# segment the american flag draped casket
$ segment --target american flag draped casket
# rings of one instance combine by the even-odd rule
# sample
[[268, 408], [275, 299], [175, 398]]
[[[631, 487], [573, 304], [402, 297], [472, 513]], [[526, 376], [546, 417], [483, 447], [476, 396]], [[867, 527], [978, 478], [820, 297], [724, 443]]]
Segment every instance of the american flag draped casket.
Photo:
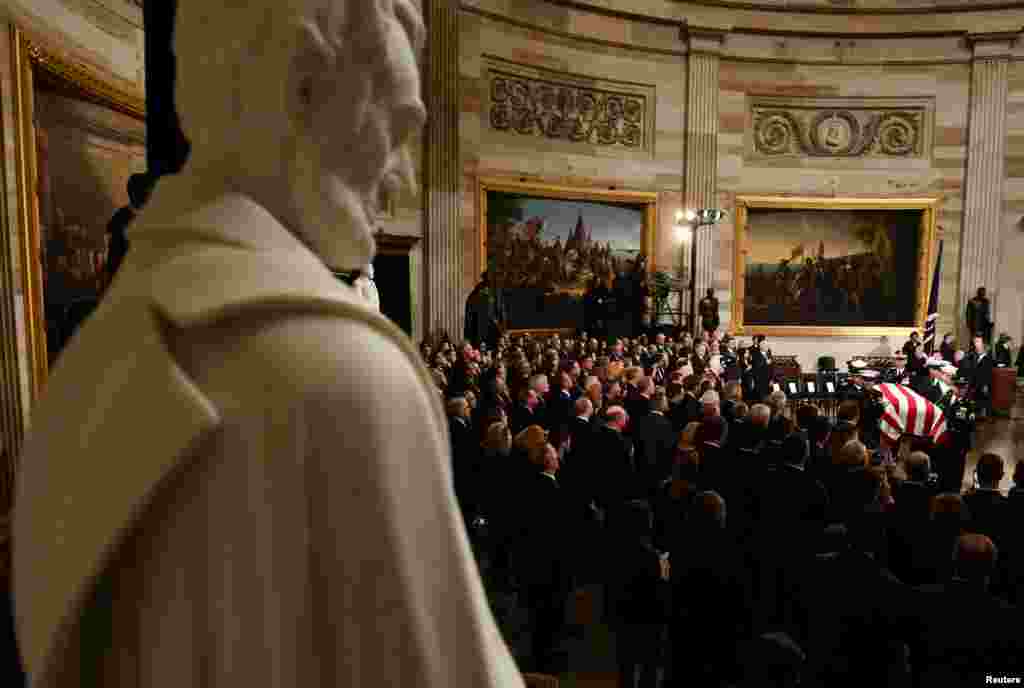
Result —
[[941, 408], [906, 386], [893, 383], [876, 384], [875, 389], [880, 392], [884, 410], [880, 422], [882, 440], [894, 445], [905, 434], [929, 438], [934, 444], [944, 444], [948, 439], [947, 420]]

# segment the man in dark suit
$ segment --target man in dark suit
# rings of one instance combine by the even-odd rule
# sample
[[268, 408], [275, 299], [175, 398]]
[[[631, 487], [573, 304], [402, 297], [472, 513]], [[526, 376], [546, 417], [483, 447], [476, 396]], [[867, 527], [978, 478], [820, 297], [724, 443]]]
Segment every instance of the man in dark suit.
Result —
[[[638, 381], [635, 391], [631, 393], [624, 403], [624, 408], [634, 424], [649, 413], [650, 409], [650, 403], [655, 390], [654, 382], [648, 377], [643, 377]], [[630, 434], [635, 436], [635, 430]]]
[[573, 522], [567, 517], [565, 500], [558, 482], [559, 458], [558, 452], [550, 443], [536, 450], [537, 455], [531, 458], [541, 468], [527, 488], [526, 501], [531, 507], [525, 511], [526, 525], [521, 550], [521, 574], [525, 589], [525, 599], [530, 619], [533, 670], [542, 673], [557, 674], [564, 670], [556, 646], [564, 618], [564, 610], [570, 582], [567, 542], [572, 538], [567, 525]]
[[574, 404], [572, 379], [570, 374], [563, 370], [559, 375], [559, 384], [558, 389], [550, 391], [546, 406], [548, 426], [553, 430], [567, 424], [573, 416]]
[[689, 422], [701, 420], [701, 405], [696, 395], [700, 385], [700, 378], [695, 375], [688, 375], [683, 381], [684, 396], [681, 400], [670, 405], [669, 417], [676, 432], [682, 431]]
[[636, 449], [637, 470], [645, 487], [651, 491], [664, 479], [671, 475], [673, 457], [677, 442], [677, 435], [670, 420], [665, 415], [668, 410], [668, 401], [664, 391], [657, 391], [649, 403], [648, 414], [634, 420], [632, 435]]
[[971, 336], [981, 336], [986, 344], [991, 341], [993, 326], [991, 315], [991, 305], [984, 287], [979, 287], [976, 296], [969, 301], [966, 307], [966, 323]]
[[574, 404], [574, 416], [570, 419], [568, 424], [571, 441], [572, 453], [589, 448], [589, 442], [595, 428], [592, 419], [594, 410], [592, 402], [587, 397], [580, 397]]
[[501, 317], [499, 300], [497, 296], [497, 290], [488, 272], [484, 272], [479, 282], [467, 298], [464, 311], [464, 338], [478, 345], [482, 342], [494, 343], [499, 335]]
[[911, 617], [906, 600], [910, 592], [883, 564], [880, 555], [885, 547], [884, 516], [875, 508], [851, 515], [845, 521], [846, 536], [833, 552], [818, 556], [805, 578], [806, 583], [803, 607], [808, 613], [808, 635], [800, 642], [808, 651], [809, 669], [814, 685], [887, 685], [891, 675], [906, 664], [905, 642], [912, 636], [909, 625]]
[[967, 505], [970, 516], [970, 531], [988, 536], [999, 548], [1003, 547], [1002, 534], [1008, 523], [1009, 514], [1007, 498], [1002, 496], [999, 486], [1004, 474], [1004, 461], [998, 454], [986, 453], [979, 458], [976, 469], [979, 487], [963, 496], [964, 503]]
[[795, 604], [804, 572], [811, 564], [824, 530], [828, 501], [824, 485], [804, 471], [809, 448], [803, 433], [794, 433], [785, 438], [777, 455], [779, 463], [768, 466], [762, 474], [751, 476], [753, 535], [752, 544], [758, 555], [757, 560], [762, 588], [763, 610], [769, 623], [785, 625], [790, 632], [800, 635], [806, 625], [801, 608]]
[[514, 436], [530, 425], [541, 424], [536, 410], [539, 400], [536, 392], [529, 388], [524, 388], [519, 392], [520, 400], [512, 412], [510, 420], [510, 427]]
[[975, 336], [972, 340], [972, 352], [964, 359], [971, 382], [974, 397], [981, 415], [986, 417], [990, 415], [991, 409], [991, 392], [994, 364], [992, 356], [988, 352], [982, 336]]
[[552, 422], [551, 413], [547, 401], [551, 393], [551, 388], [549, 379], [546, 374], [534, 374], [529, 378], [528, 383], [529, 388], [535, 392], [538, 400], [534, 411], [535, 421], [543, 427], [548, 430], [552, 429]]
[[657, 684], [656, 676], [668, 607], [665, 591], [667, 584], [667, 568], [653, 542], [651, 507], [644, 501], [632, 501], [625, 506], [623, 522], [610, 543], [612, 555], [609, 561], [609, 585], [606, 617], [615, 631], [616, 641], [616, 656], [619, 665], [620, 685], [635, 686], [634, 674], [640, 673], [639, 688], [655, 688]]
[[919, 640], [913, 644], [911, 661], [920, 672], [918, 685], [967, 685], [973, 682], [984, 682], [984, 673], [1020, 675], [1024, 653], [1018, 631], [1019, 611], [1008, 603], [991, 595], [988, 590], [989, 581], [995, 570], [998, 551], [990, 538], [979, 534], [965, 534], [957, 538], [953, 559], [953, 577], [949, 582], [921, 587], [916, 598]]
[[902, 353], [906, 356], [908, 360], [912, 357], [918, 345], [921, 343], [919, 333], [915, 331], [910, 334], [910, 339], [902, 346]]
[[475, 502], [478, 482], [477, 471], [479, 460], [479, 452], [476, 436], [470, 424], [471, 408], [464, 397], [455, 397], [448, 401], [446, 407], [449, 423], [449, 435], [452, 453], [452, 466], [454, 490], [464, 518], [468, 524], [475, 515], [477, 506]]
[[771, 350], [769, 349], [764, 335], [757, 335], [755, 339], [755, 345], [750, 351], [750, 364], [754, 385], [754, 397], [753, 401], [758, 402], [763, 401], [771, 391], [771, 383], [774, 377], [774, 368]]
[[591, 456], [595, 463], [597, 478], [597, 498], [601, 507], [605, 509], [610, 522], [614, 517], [614, 512], [626, 501], [643, 496], [643, 491], [639, 489], [634, 456], [634, 447], [624, 432], [628, 422], [628, 415], [621, 406], [611, 406], [606, 410], [604, 423], [596, 429], [592, 439], [593, 452]]
[[752, 597], [744, 565], [735, 540], [727, 526], [726, 503], [716, 492], [703, 492], [695, 496], [689, 511], [685, 536], [673, 540], [670, 553], [673, 610], [670, 617], [671, 664], [665, 685], [675, 688], [685, 686], [727, 686], [738, 678], [738, 649], [752, 629], [751, 614]]
[[933, 480], [930, 458], [926, 453], [919, 451], [909, 453], [904, 463], [907, 474], [907, 479], [896, 484], [893, 491], [893, 497], [895, 502], [889, 535], [889, 563], [894, 573], [903, 581], [908, 582], [913, 578], [913, 561], [911, 557], [914, 547], [927, 527], [930, 516], [930, 503], [932, 498], [939, 493], [937, 480]]

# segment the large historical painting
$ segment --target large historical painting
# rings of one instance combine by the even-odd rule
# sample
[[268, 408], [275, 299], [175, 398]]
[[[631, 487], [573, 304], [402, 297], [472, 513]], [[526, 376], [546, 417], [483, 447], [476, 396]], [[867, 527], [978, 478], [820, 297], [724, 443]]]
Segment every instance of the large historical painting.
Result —
[[917, 327], [923, 319], [924, 293], [922, 286], [927, 284], [933, 238], [931, 201], [920, 202], [891, 203], [889, 207], [860, 203], [858, 207], [843, 207], [841, 202], [818, 201], [812, 205], [796, 203], [786, 208], [784, 199], [774, 203], [745, 205], [738, 214], [738, 246], [737, 275], [741, 282], [741, 325], [752, 332], [757, 328], [834, 328], [836, 334], [854, 334], [880, 328]]
[[48, 352], [51, 365], [77, 326], [95, 306], [106, 286], [106, 263], [109, 239], [106, 227], [116, 210], [128, 204], [126, 185], [130, 174], [145, 171], [144, 122], [96, 105], [46, 90], [38, 90], [35, 96], [35, 111], [38, 179], [37, 194], [43, 270], [43, 291], [46, 315]]
[[107, 285], [106, 266], [109, 238], [106, 228], [117, 210], [128, 205], [127, 180], [133, 174], [146, 169], [144, 98], [133, 85], [111, 82], [88, 64], [69, 61], [57, 52], [36, 43], [15, 26], [11, 34], [15, 70], [11, 106], [16, 144], [15, 156], [18, 197], [18, 239], [22, 267], [20, 289], [27, 317], [31, 396], [38, 399], [49, 369], [79, 324], [94, 310]]
[[533, 191], [529, 189], [504, 186], [499, 188], [484, 188], [481, 193], [485, 212], [483, 266], [493, 277], [495, 286], [502, 292], [508, 328], [513, 329], [569, 329], [585, 327], [584, 294], [599, 282], [610, 289], [617, 282], [647, 270], [646, 257], [650, 253], [651, 221], [656, 201], [655, 194], [576, 192]]

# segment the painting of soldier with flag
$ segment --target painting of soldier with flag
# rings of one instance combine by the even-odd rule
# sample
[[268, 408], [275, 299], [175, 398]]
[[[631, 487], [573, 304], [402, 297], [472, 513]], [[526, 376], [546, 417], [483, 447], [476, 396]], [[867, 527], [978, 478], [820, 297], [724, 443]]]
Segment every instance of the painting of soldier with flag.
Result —
[[924, 320], [930, 273], [928, 260], [934, 245], [934, 199], [882, 200], [877, 208], [857, 198], [846, 205], [826, 199], [801, 199], [800, 204], [784, 198], [756, 197], [737, 217], [737, 286], [742, 295], [734, 309], [736, 318], [745, 328], [770, 327], [888, 328], [920, 327]]

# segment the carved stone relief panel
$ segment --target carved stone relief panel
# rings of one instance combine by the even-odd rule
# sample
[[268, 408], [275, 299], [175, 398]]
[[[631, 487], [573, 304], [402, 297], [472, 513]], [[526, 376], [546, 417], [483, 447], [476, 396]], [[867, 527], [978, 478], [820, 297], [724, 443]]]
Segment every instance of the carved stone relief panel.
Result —
[[862, 158], [909, 159], [930, 158], [932, 149], [932, 124], [934, 117], [934, 101], [929, 98], [883, 99], [877, 98], [782, 98], [749, 96], [748, 101], [747, 157], [766, 158]]
[[653, 153], [655, 98], [655, 86], [598, 79], [522, 65], [488, 57], [484, 63], [487, 91], [485, 126], [494, 132], [574, 144], [638, 152]]

